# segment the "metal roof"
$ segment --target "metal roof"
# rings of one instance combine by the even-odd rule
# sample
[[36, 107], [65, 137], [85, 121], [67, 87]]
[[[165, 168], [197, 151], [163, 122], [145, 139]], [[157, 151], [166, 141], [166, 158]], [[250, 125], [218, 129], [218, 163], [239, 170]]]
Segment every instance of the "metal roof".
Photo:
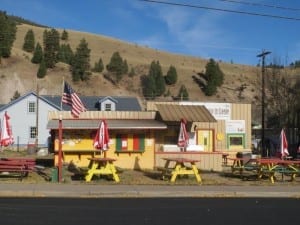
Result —
[[[86, 108], [90, 111], [97, 111], [101, 110], [100, 107], [100, 103], [105, 100], [108, 99], [116, 103], [116, 111], [141, 111], [142, 109], [137, 98], [136, 97], [124, 96], [79, 96], [79, 97]], [[61, 96], [53, 95], [42, 95], [43, 98], [46, 99], [56, 105], [60, 107], [61, 101]], [[70, 111], [71, 107], [65, 104], [62, 105], [64, 111]]]
[[[114, 119], [110, 120], [108, 119], [106, 120], [109, 129], [166, 129], [167, 127], [165, 124], [159, 121], [151, 119], [135, 119], [137, 120], [129, 119]], [[98, 119], [64, 119], [66, 120], [62, 120], [62, 128], [65, 129], [97, 129], [99, 126], [100, 120]], [[59, 125], [59, 120], [55, 119], [54, 120], [50, 120], [47, 125], [47, 129], [58, 129]]]
[[190, 122], [216, 122], [216, 119], [211, 114], [205, 106], [193, 105], [178, 105], [160, 104], [156, 104], [157, 109], [162, 120], [165, 121], [179, 121], [182, 119], [184, 119]]

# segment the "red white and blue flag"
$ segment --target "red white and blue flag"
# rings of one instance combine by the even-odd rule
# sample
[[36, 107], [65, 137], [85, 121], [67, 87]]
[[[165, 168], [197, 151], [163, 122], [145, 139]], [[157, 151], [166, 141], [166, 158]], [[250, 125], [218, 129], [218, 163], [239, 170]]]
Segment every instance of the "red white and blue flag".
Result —
[[289, 155], [288, 148], [288, 144], [286, 136], [284, 129], [282, 129], [280, 136], [280, 143], [281, 157], [283, 158]]
[[10, 118], [6, 111], [5, 113], [2, 121], [1, 128], [1, 132], [0, 145], [5, 147], [13, 144], [14, 142], [13, 136], [12, 134], [12, 130], [10, 122]]
[[76, 118], [78, 118], [81, 112], [87, 111], [86, 110], [86, 109], [79, 97], [74, 91], [71, 87], [67, 82], [64, 82], [64, 90], [62, 98], [62, 103], [64, 103], [70, 106], [71, 106], [71, 114]]

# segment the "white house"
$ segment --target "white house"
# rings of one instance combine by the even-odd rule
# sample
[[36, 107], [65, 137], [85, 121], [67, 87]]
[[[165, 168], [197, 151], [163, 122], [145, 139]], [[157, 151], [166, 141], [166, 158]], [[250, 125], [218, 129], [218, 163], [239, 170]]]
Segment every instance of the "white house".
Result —
[[4, 113], [7, 112], [10, 117], [10, 122], [12, 127], [12, 131], [14, 139], [13, 147], [18, 148], [20, 147], [23, 148], [28, 146], [28, 144], [33, 144], [37, 141], [39, 146], [43, 147], [47, 147], [48, 145], [49, 130], [46, 128], [48, 120], [48, 111], [55, 111], [60, 110], [60, 106], [56, 105], [44, 98], [40, 96], [37, 99], [37, 95], [33, 92], [30, 92], [22, 96], [6, 105], [3, 105], [0, 109], [0, 117], [2, 122]]

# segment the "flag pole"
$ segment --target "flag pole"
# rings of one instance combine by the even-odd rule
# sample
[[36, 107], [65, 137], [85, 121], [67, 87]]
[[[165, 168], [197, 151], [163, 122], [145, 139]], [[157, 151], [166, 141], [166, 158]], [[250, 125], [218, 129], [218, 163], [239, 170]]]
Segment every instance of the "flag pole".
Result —
[[59, 141], [58, 152], [58, 182], [62, 182], [62, 117], [60, 114], [59, 118], [59, 122], [58, 137]]
[[[63, 76], [62, 85], [61, 96], [63, 96], [64, 90], [64, 78]], [[61, 101], [60, 109], [62, 112], [62, 98]]]

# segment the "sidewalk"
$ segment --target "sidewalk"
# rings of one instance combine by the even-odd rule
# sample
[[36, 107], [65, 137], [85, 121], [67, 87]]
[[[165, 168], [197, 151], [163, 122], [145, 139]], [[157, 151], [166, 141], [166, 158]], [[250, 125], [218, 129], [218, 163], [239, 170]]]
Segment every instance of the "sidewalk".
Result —
[[59, 197], [102, 198], [137, 197], [218, 197], [263, 197], [278, 198], [282, 197], [289, 198], [300, 198], [300, 191], [299, 186], [232, 186], [196, 185], [190, 186], [178, 185], [170, 185], [166, 186], [158, 185], [122, 185], [118, 184], [110, 185], [80, 184], [58, 184], [54, 183], [36, 184], [12, 183], [14, 184], [0, 184], [0, 197]]

